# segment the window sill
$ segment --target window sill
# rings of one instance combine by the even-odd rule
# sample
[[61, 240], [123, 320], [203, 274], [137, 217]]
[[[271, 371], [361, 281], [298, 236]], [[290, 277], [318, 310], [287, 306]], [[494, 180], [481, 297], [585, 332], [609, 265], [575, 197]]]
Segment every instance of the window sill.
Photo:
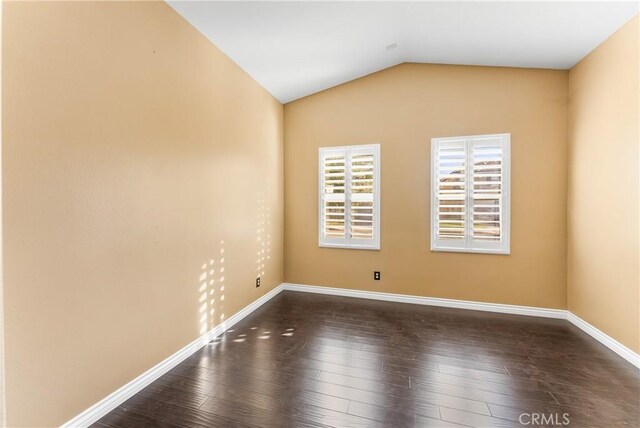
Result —
[[479, 254], [502, 255], [510, 255], [510, 249], [504, 250], [479, 249], [454, 248], [441, 248], [443, 247], [436, 248], [432, 247], [431, 250], [433, 252], [447, 252], [464, 253]]
[[378, 246], [350, 246], [326, 244], [319, 244], [318, 247], [321, 248], [343, 249], [352, 250], [361, 250], [376, 251], [380, 251], [380, 247]]

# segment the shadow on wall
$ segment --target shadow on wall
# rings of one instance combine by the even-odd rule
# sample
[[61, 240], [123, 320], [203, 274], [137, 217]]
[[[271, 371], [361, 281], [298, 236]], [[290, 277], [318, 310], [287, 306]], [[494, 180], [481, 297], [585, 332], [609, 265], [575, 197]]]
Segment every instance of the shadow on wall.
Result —
[[[218, 324], [225, 320], [224, 305], [225, 293], [224, 260], [224, 240], [220, 240], [219, 259], [210, 259], [202, 264], [199, 280], [199, 332], [201, 335], [206, 333]], [[216, 302], [218, 311], [216, 313]]]

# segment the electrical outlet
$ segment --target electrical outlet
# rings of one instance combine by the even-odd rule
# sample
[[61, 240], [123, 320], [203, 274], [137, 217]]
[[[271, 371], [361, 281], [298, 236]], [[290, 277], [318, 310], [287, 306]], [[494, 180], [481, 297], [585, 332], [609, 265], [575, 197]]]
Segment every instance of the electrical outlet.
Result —
[[374, 280], [379, 280], [381, 279], [381, 275], [379, 271], [374, 271]]
[[260, 287], [260, 277], [257, 277], [256, 280], [256, 288]]

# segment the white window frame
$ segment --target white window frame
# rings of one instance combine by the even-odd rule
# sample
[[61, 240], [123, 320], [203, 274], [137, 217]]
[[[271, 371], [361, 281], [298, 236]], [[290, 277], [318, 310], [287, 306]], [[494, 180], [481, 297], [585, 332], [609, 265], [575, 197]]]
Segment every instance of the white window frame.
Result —
[[[318, 160], [318, 247], [369, 250], [380, 250], [380, 225], [381, 221], [380, 214], [380, 144], [371, 144], [367, 145], [360, 145], [319, 148]], [[353, 239], [349, 237], [350, 225], [350, 203], [352, 199], [350, 181], [350, 161], [351, 155], [359, 152], [368, 153], [372, 152], [374, 157], [373, 190], [373, 239]], [[333, 153], [344, 153], [345, 157], [345, 238], [324, 238], [324, 228], [323, 210], [324, 204], [324, 170], [323, 155]]]
[[[510, 255], [510, 178], [511, 174], [510, 151], [510, 144], [511, 134], [505, 133], [503, 134], [493, 134], [435, 138], [431, 139], [431, 184], [430, 188], [431, 196], [431, 251], [495, 254]], [[471, 142], [477, 140], [498, 138], [503, 148], [502, 159], [502, 188], [501, 237], [500, 242], [474, 241], [471, 236], [473, 203], [472, 196], [472, 168], [467, 168], [466, 187], [466, 208], [465, 225], [467, 229], [464, 240], [446, 240], [438, 239], [438, 212], [437, 189], [438, 184], [437, 167], [437, 146], [442, 143], [465, 140], [467, 166], [472, 164]]]

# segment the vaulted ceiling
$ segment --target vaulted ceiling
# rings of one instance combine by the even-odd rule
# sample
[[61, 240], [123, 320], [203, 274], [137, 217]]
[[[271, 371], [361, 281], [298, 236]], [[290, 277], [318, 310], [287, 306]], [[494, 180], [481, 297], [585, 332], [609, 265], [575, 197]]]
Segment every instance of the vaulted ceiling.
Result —
[[638, 2], [558, 1], [520, 2], [511, 1], [345, 2], [319, 2], [169, 1], [170, 5], [279, 100], [285, 103], [400, 63], [409, 62], [569, 69], [639, 11]]

